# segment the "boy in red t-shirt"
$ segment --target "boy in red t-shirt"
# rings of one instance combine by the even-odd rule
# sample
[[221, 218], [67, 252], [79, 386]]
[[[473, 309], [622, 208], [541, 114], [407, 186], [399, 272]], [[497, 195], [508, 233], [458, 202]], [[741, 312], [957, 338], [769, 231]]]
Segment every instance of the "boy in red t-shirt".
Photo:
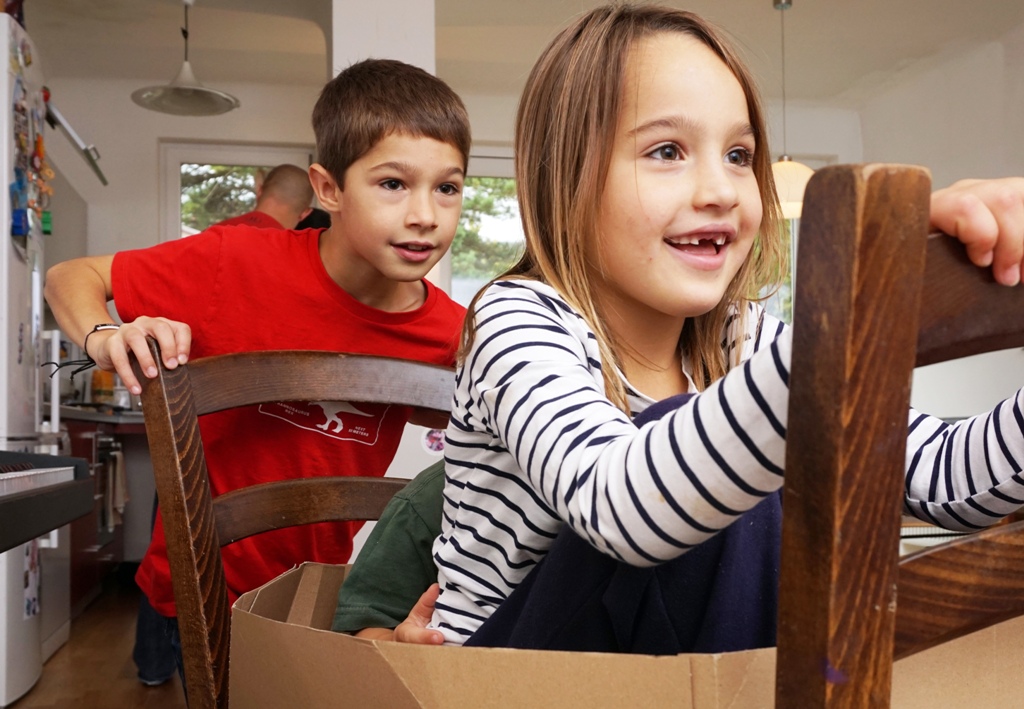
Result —
[[[465, 310], [423, 278], [451, 245], [459, 216], [470, 142], [469, 120], [463, 103], [445, 83], [422, 70], [394, 60], [368, 60], [350, 66], [325, 86], [312, 113], [319, 160], [309, 168], [309, 178], [320, 204], [331, 216], [331, 226], [322, 232], [215, 225], [201, 234], [148, 248], [63, 262], [47, 271], [45, 296], [64, 333], [103, 369], [116, 371], [133, 394], [142, 391], [128, 363], [131, 351], [148, 377], [157, 373], [144, 340], [156, 337], [169, 369], [192, 358], [234, 352], [279, 349], [313, 349], [393, 356], [452, 366]], [[323, 426], [332, 412], [314, 401], [297, 405], [256, 406], [203, 417], [200, 423], [213, 494], [276, 478], [338, 474], [384, 475], [411, 411], [400, 407], [359, 406], [358, 426]], [[230, 600], [276, 577], [299, 561], [347, 562], [357, 522], [276, 531], [228, 546], [223, 551]], [[135, 577], [151, 605], [163, 617], [174, 618], [175, 609], [162, 526], [158, 517], [151, 543]], [[111, 298], [124, 325], [114, 326], [106, 305]]]

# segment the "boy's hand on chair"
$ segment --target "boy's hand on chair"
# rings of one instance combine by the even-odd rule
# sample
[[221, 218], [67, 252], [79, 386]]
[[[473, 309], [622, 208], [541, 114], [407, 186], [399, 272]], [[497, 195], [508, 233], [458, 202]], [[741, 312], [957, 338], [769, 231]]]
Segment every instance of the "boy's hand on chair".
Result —
[[931, 197], [931, 226], [956, 237], [966, 245], [968, 256], [979, 267], [992, 266], [994, 276], [999, 283], [1010, 286], [1017, 285], [1021, 279], [1021, 272], [1024, 265], [1024, 178], [1017, 177], [988, 180], [961, 180], [946, 188], [935, 191]]
[[[157, 367], [150, 353], [146, 338], [151, 335], [159, 343], [165, 366], [170, 370], [187, 361], [191, 343], [191, 330], [187, 324], [159, 317], [149, 317], [143, 316], [130, 323], [123, 324], [118, 330], [96, 332], [89, 344], [93, 358], [101, 369], [114, 370], [132, 394], [141, 394], [141, 387], [132, 370], [129, 358], [129, 351], [135, 355], [146, 377], [153, 378], [157, 376]], [[107, 334], [105, 338], [98, 337]]]
[[410, 612], [406, 620], [397, 626], [394, 633], [394, 640], [400, 642], [434, 645], [442, 645], [444, 640], [443, 636], [438, 630], [426, 629], [431, 620], [435, 604], [439, 594], [438, 584], [434, 583], [422, 595]]

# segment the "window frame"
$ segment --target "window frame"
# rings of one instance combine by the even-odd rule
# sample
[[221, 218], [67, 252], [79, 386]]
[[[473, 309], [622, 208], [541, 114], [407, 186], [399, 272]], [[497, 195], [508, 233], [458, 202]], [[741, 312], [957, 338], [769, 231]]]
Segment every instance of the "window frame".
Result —
[[181, 228], [181, 164], [246, 165], [268, 167], [289, 163], [305, 168], [314, 162], [314, 146], [296, 144], [233, 143], [168, 140], [161, 140], [159, 144], [159, 243], [180, 238]]

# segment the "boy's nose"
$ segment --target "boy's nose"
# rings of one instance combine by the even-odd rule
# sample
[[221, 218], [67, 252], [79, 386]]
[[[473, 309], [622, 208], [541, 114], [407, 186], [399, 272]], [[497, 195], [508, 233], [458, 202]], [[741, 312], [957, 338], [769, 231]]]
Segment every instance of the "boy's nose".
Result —
[[437, 219], [437, 215], [432, 194], [413, 194], [410, 199], [409, 208], [406, 220], [406, 225], [410, 228], [417, 228], [423, 230], [432, 230], [437, 228], [438, 224]]

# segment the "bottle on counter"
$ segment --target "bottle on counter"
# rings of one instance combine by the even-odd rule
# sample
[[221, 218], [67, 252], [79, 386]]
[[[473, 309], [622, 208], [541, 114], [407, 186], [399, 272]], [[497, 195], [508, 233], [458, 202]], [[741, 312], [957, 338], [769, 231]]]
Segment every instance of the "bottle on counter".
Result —
[[114, 408], [118, 410], [127, 411], [133, 409], [130, 393], [123, 383], [119, 376], [115, 375], [111, 402]]
[[94, 404], [105, 404], [112, 405], [114, 402], [114, 384], [115, 377], [114, 373], [102, 370], [96, 368], [92, 374], [91, 401]]

